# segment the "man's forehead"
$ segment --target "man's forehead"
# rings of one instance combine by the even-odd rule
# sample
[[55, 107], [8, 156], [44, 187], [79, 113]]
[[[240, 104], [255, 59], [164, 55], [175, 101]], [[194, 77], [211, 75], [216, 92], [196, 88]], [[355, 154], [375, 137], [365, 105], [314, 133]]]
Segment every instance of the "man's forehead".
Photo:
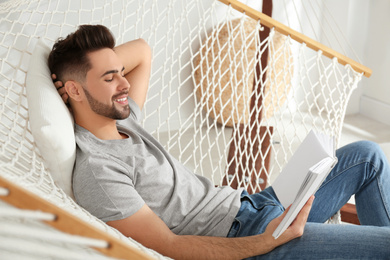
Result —
[[104, 48], [96, 51], [91, 52], [87, 54], [90, 62], [91, 68], [91, 69], [96, 71], [96, 73], [100, 73], [99, 72], [103, 73], [108, 70], [112, 70], [114, 69], [121, 70], [123, 66], [121, 62], [116, 54], [113, 50], [108, 48]]

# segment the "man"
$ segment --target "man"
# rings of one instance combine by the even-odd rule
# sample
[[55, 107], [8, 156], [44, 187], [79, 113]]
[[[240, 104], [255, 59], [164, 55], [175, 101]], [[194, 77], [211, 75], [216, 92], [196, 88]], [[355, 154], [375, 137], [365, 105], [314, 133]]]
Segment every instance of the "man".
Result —
[[339, 149], [337, 155], [339, 162], [314, 197], [310, 198], [290, 227], [277, 239], [272, 238], [272, 233], [283, 218], [286, 212], [277, 199], [271, 187], [257, 194], [249, 195], [244, 190], [234, 190], [229, 187], [216, 187], [207, 179], [190, 172], [166, 152], [161, 145], [138, 124], [140, 113], [145, 101], [151, 64], [151, 50], [143, 40], [136, 40], [114, 47], [115, 42], [109, 30], [102, 26], [84, 25], [64, 39], [56, 42], [49, 57], [49, 66], [54, 78], [58, 79], [55, 85], [65, 101], [71, 108], [76, 124], [75, 131], [77, 146], [77, 155], [73, 178], [73, 188], [76, 201], [93, 214], [126, 235], [155, 250], [172, 258], [205, 259], [239, 259], [251, 257], [275, 259], [352, 258], [384, 258], [390, 256], [390, 229], [386, 227], [317, 224], [313, 222], [323, 222], [335, 213], [349, 198], [352, 194], [356, 194], [358, 214], [362, 224], [381, 226], [390, 226], [390, 179], [388, 163], [376, 145], [369, 142], [361, 142]]

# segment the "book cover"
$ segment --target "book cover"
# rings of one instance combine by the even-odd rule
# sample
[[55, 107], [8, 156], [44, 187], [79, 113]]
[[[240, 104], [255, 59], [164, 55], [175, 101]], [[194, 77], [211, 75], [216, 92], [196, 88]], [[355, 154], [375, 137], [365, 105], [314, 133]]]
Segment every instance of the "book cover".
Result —
[[303, 141], [272, 185], [277, 197], [285, 209], [291, 205], [291, 208], [273, 234], [275, 238], [279, 237], [289, 226], [310, 197], [315, 193], [331, 170], [337, 162], [335, 154], [335, 142], [334, 138], [311, 130]]

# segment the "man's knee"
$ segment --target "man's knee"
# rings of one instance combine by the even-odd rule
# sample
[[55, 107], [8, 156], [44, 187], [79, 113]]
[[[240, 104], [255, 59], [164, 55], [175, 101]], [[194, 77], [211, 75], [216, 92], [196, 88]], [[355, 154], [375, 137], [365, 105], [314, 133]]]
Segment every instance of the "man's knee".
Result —
[[368, 167], [375, 170], [374, 171], [370, 171], [372, 175], [372, 173], [376, 173], [380, 172], [383, 174], [389, 174], [387, 169], [389, 169], [388, 165], [388, 161], [385, 154], [382, 149], [377, 143], [370, 141], [359, 141], [352, 144], [351, 150], [360, 157], [360, 160], [366, 162]]
[[376, 160], [384, 161], [387, 162], [387, 159], [381, 147], [376, 142], [368, 141], [359, 141], [361, 144], [363, 152], [370, 158]]
[[368, 172], [372, 173], [381, 172], [385, 172], [389, 170], [387, 158], [381, 148], [377, 143], [370, 141], [358, 141], [340, 148], [336, 153], [336, 155], [339, 159], [339, 163], [344, 161], [348, 165], [343, 167], [350, 167], [356, 165], [366, 165]]
[[347, 147], [349, 152], [352, 152], [357, 154], [362, 158], [370, 160], [373, 159], [381, 159], [385, 158], [385, 156], [380, 146], [376, 143], [372, 141], [362, 140], [364, 141], [358, 141], [350, 144], [345, 147]]

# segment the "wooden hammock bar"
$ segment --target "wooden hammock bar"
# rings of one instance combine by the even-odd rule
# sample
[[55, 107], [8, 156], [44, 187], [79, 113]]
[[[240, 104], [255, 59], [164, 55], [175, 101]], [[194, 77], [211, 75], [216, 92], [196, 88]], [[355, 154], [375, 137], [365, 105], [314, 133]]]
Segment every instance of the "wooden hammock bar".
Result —
[[254, 9], [236, 0], [218, 0], [227, 5], [229, 5], [236, 10], [240, 12], [244, 13], [248, 16], [256, 20], [260, 20], [261, 24], [269, 28], [273, 28], [280, 33], [284, 35], [289, 36], [297, 42], [306, 44], [306, 46], [315, 51], [322, 51], [323, 55], [331, 59], [336, 58], [339, 63], [343, 65], [349, 64], [355, 71], [359, 73], [363, 73], [367, 78], [371, 76], [372, 70], [369, 68], [324, 45], [308, 37], [301, 33], [296, 31], [281, 23], [266, 15], [261, 12]]
[[5, 179], [4, 177], [0, 176], [0, 187], [8, 190], [8, 195], [4, 196], [0, 196], [0, 199], [9, 204], [20, 209], [41, 211], [47, 213], [54, 214], [56, 218], [52, 221], [42, 221], [60, 231], [73, 235], [76, 235], [106, 241], [108, 242], [108, 248], [93, 248], [108, 256], [123, 259], [153, 259], [143, 252], [136, 249], [128, 245], [124, 242], [97, 228], [51, 203], [36, 195], [20, 187]]

